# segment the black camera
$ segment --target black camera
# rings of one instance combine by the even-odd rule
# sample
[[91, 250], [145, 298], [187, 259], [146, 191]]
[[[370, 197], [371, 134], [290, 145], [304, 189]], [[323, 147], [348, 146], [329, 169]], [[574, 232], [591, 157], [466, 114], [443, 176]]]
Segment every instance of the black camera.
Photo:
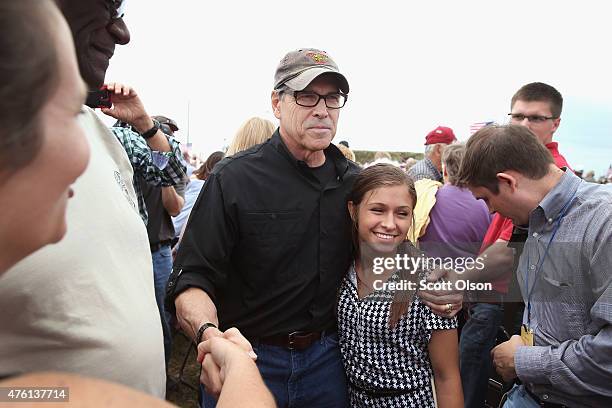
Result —
[[111, 95], [111, 91], [107, 89], [103, 89], [101, 90], [88, 92], [87, 97], [85, 104], [86, 105], [92, 108], [104, 108], [102, 107], [108, 108], [112, 107]]

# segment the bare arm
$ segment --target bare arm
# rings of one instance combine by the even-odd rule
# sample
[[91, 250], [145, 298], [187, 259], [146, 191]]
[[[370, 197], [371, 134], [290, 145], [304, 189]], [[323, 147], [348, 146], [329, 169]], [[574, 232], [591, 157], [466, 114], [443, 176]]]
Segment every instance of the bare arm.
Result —
[[167, 212], [171, 216], [177, 216], [180, 212], [185, 202], [183, 197], [178, 194], [173, 186], [161, 186], [162, 196], [162, 203]]
[[[450, 290], [429, 290], [419, 291], [419, 295], [426, 305], [431, 308], [433, 312], [441, 316], [454, 316], [461, 308], [463, 296], [463, 292], [454, 288], [456, 280], [468, 280], [476, 282], [490, 282], [504, 275], [512, 270], [514, 258], [514, 250], [507, 247], [507, 241], [499, 239], [482, 253], [479, 257], [482, 261], [484, 267], [480, 268], [476, 267], [471, 269], [466, 269], [464, 273], [460, 274], [450, 269], [437, 269], [431, 272], [427, 278], [428, 281], [435, 282], [442, 278], [453, 283]], [[452, 312], [447, 313], [447, 305], [451, 304], [453, 308]]]
[[479, 269], [472, 269], [468, 270], [462, 275], [462, 279], [484, 282], [489, 282], [498, 278], [511, 271], [512, 269], [514, 258], [514, 253], [513, 249], [508, 247], [508, 242], [499, 238], [498, 240], [486, 249], [483, 253], [479, 255], [485, 268]]
[[246, 406], [260, 408], [276, 407], [274, 399], [266, 387], [256, 365], [242, 347], [227, 339], [213, 338], [200, 344], [198, 350], [199, 362], [201, 356], [210, 356], [215, 365], [219, 369], [222, 386], [217, 404], [219, 408]]
[[[201, 325], [208, 322], [213, 323], [218, 326], [218, 320], [216, 307], [206, 292], [198, 288], [192, 287], [179, 294], [175, 299], [176, 313], [177, 319], [182, 329], [194, 339]], [[215, 328], [209, 328], [204, 332], [203, 339], [207, 339]]]
[[174, 247], [173, 246], [172, 253], [173, 261], [176, 260], [176, 255], [177, 257], [178, 250], [182, 242], [184, 233], [187, 225], [187, 220], [183, 225], [183, 226], [179, 234], [178, 240]]
[[[169, 403], [137, 390], [132, 389], [123, 385], [99, 379], [91, 378], [76, 374], [59, 372], [38, 372], [11, 378], [0, 382], [0, 386], [16, 388], [33, 387], [46, 389], [52, 387], [69, 387], [69, 403], [63, 404], [51, 404], [51, 406], [60, 406], [87, 407], [94, 408], [98, 407], [121, 406], [135, 408], [170, 408], [175, 406]], [[17, 408], [39, 406], [39, 403], [30, 403], [18, 402], [12, 403], [8, 402], [0, 404], [4, 408], [12, 407]]]
[[[153, 127], [153, 121], [146, 111], [144, 106], [135, 90], [128, 86], [116, 83], [111, 83], [106, 86], [109, 91], [113, 92], [112, 96], [113, 108], [103, 108], [102, 112], [117, 119], [121, 120], [129, 124], [135, 128], [137, 132], [144, 133]], [[166, 137], [161, 130], [157, 130], [154, 136], [146, 140], [151, 150], [162, 152], [166, 152], [171, 151], [171, 147]]]
[[254, 362], [243, 353], [243, 357], [227, 369], [225, 380], [217, 405], [220, 408], [226, 408], [244, 406], [267, 408], [276, 407], [275, 401], [270, 392], [266, 387]]
[[[171, 147], [166, 137], [162, 131], [158, 129], [154, 136], [146, 140], [147, 144], [153, 151], [166, 152], [171, 151]], [[149, 116], [145, 116], [139, 121], [132, 124], [137, 131], [142, 134], [152, 128], [154, 124], [152, 120]]]
[[429, 347], [430, 358], [433, 370], [437, 401], [439, 408], [459, 408], [464, 406], [462, 389], [459, 368], [459, 359], [457, 331], [455, 328], [451, 330], [436, 330], [432, 331]]

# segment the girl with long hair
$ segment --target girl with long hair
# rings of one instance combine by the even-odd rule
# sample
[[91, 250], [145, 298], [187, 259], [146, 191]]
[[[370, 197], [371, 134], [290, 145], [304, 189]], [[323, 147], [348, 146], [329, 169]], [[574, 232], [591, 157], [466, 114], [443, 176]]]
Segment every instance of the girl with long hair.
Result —
[[456, 319], [437, 316], [415, 296], [420, 280], [425, 278], [426, 270], [419, 267], [411, 268], [412, 262], [397, 262], [398, 259], [418, 258], [421, 254], [404, 238], [412, 223], [412, 214], [416, 201], [416, 193], [412, 179], [399, 168], [386, 164], [378, 164], [363, 170], [356, 180], [349, 198], [348, 207], [353, 223], [354, 262], [341, 284], [337, 311], [340, 346], [348, 379], [351, 407], [435, 407], [434, 394], [431, 379], [433, 374], [438, 408], [463, 407], [463, 398], [459, 373], [457, 327]]

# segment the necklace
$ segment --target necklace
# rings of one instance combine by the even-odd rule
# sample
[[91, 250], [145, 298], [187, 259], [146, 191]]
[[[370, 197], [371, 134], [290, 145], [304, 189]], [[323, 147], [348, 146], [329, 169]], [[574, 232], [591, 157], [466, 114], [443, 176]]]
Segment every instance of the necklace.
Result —
[[[357, 292], [359, 296], [359, 297], [363, 297], [367, 295], [369, 292], [370, 288], [362, 279], [359, 274], [357, 266], [355, 268], [355, 273], [357, 285]], [[360, 288], [362, 289], [360, 294]]]

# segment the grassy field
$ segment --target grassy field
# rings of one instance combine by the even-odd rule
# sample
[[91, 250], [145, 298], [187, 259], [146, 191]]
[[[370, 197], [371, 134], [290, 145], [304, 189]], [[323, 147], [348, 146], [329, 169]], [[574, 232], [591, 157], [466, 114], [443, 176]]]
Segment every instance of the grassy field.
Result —
[[[407, 152], [388, 152], [391, 156], [392, 160], [399, 162], [404, 162], [407, 158], [412, 157], [418, 160], [422, 159], [424, 157], [423, 153]], [[376, 153], [375, 151], [370, 151], [356, 150], [352, 152], [355, 152], [356, 162], [364, 164], [367, 163], [372, 162]]]
[[[198, 408], [198, 394], [197, 390], [199, 382], [200, 367], [197, 363], [195, 349], [192, 341], [180, 333], [176, 333], [173, 338], [172, 353], [168, 369], [169, 378], [167, 388], [167, 399], [178, 406], [186, 408]], [[185, 364], [184, 368], [182, 369], [183, 364]]]

